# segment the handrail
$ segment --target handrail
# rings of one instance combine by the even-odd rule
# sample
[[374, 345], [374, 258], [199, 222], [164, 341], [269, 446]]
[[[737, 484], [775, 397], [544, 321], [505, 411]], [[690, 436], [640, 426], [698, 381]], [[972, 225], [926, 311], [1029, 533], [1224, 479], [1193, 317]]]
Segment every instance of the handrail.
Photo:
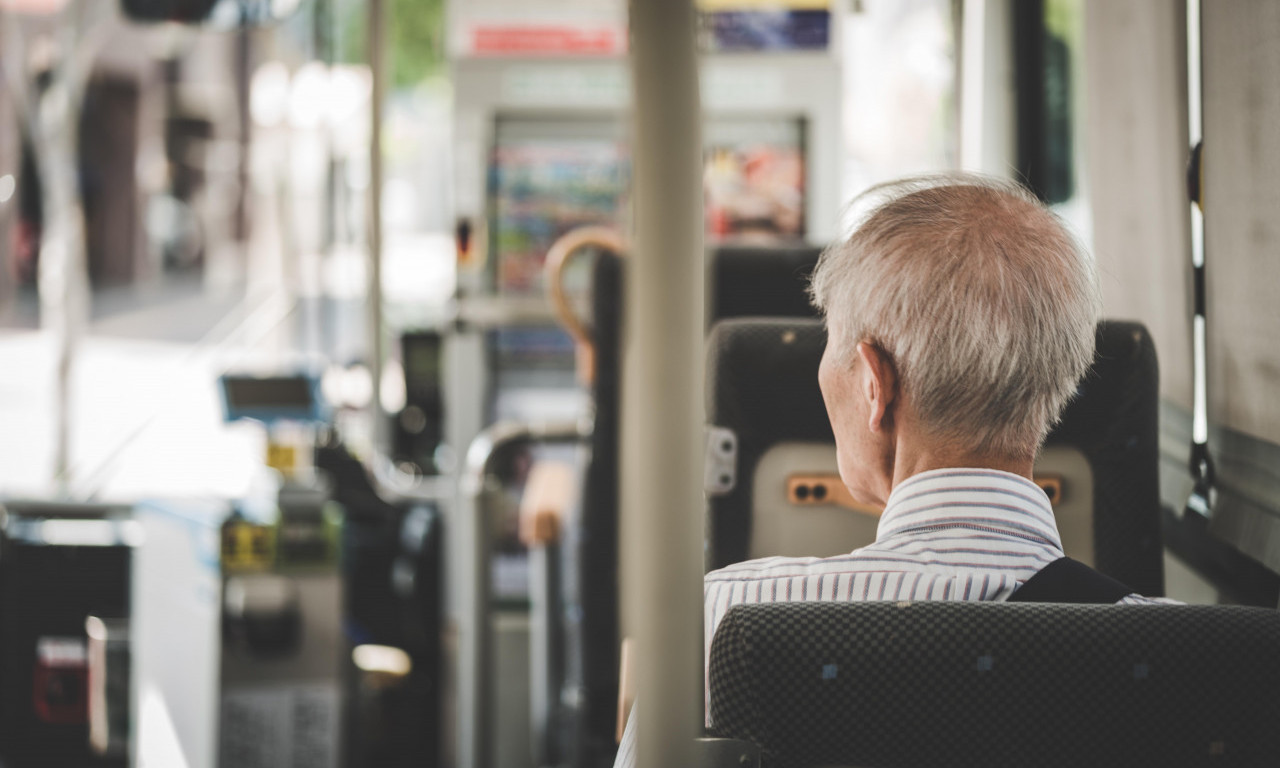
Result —
[[1216, 471], [1209, 447], [1208, 418], [1206, 275], [1206, 246], [1204, 209], [1203, 104], [1201, 96], [1204, 82], [1203, 76], [1201, 27], [1202, 17], [1200, 0], [1190, 0], [1186, 3], [1187, 29], [1188, 134], [1191, 146], [1187, 182], [1190, 207], [1190, 235], [1192, 278], [1192, 372], [1193, 376], [1192, 441], [1188, 469], [1195, 485], [1184, 507], [1207, 518], [1212, 516], [1216, 492]]
[[461, 556], [468, 559], [472, 567], [463, 575], [459, 595], [462, 617], [459, 628], [456, 736], [457, 764], [461, 768], [492, 768], [491, 708], [492, 686], [490, 620], [490, 556], [491, 531], [486, 496], [495, 458], [504, 450], [522, 444], [572, 443], [588, 440], [593, 426], [590, 418], [573, 421], [534, 423], [499, 422], [483, 430], [470, 444], [460, 481], [464, 514], [457, 519], [468, 535]]
[[406, 503], [447, 501], [451, 497], [453, 488], [451, 480], [447, 475], [431, 476], [419, 476], [401, 472], [385, 454], [378, 452], [366, 465], [371, 474], [376, 492], [385, 500], [392, 503], [402, 502]]
[[575, 314], [564, 291], [563, 278], [572, 256], [589, 246], [594, 246], [623, 256], [627, 251], [620, 233], [610, 228], [592, 225], [574, 229], [557, 239], [548, 251], [544, 265], [544, 275], [552, 308], [557, 318], [575, 342], [578, 374], [581, 381], [588, 386], [592, 383], [594, 372], [595, 343], [591, 333], [584, 322]]

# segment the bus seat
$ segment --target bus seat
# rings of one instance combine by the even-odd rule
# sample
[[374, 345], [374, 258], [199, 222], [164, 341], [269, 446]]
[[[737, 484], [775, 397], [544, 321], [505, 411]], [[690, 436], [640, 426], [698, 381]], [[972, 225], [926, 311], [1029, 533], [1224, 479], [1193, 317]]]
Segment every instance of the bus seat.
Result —
[[810, 301], [808, 293], [809, 280], [822, 250], [817, 246], [762, 247], [725, 246], [710, 251], [709, 323], [732, 317], [816, 317], [818, 313]]
[[1280, 615], [1275, 610], [1234, 606], [1009, 604], [1005, 603], [808, 603], [749, 604], [732, 608], [715, 633], [709, 665], [712, 735], [747, 741], [761, 748], [763, 766], [981, 766], [985, 768], [1041, 766], [1256, 766], [1280, 764]]
[[[1145, 326], [1137, 322], [1104, 321], [1098, 326], [1094, 364], [1049, 436], [1036, 467], [1037, 477], [1062, 477], [1061, 496], [1054, 508], [1067, 553], [1147, 596], [1164, 595], [1158, 464], [1158, 429], [1159, 375], [1155, 344]], [[1088, 472], [1057, 469], [1054, 463], [1065, 458], [1068, 468], [1072, 462], [1087, 465]], [[1074, 520], [1070, 515], [1073, 494], [1081, 502]]]
[[581, 570], [577, 584], [580, 601], [580, 649], [583, 699], [580, 705], [584, 714], [583, 765], [611, 764], [616, 749], [615, 726], [617, 713], [621, 646], [619, 597], [620, 443], [624, 261], [618, 254], [604, 253], [597, 257], [593, 276], [592, 315], [596, 352], [593, 399], [595, 411], [591, 441], [591, 458], [584, 481], [582, 539], [577, 555]]
[[836, 474], [834, 438], [817, 381], [818, 366], [827, 339], [822, 321], [809, 319], [740, 318], [721, 321], [714, 326], [708, 340], [707, 386], [708, 450], [707, 462], [708, 529], [707, 568], [714, 569], [747, 559], [769, 555], [828, 556], [844, 553], [874, 540], [878, 519], [829, 504], [791, 505], [785, 493], [788, 474]]
[[[591, 390], [594, 416], [580, 496], [563, 488], [569, 470], [535, 465], [532, 474], [550, 478], [550, 491], [540, 494], [541, 482], [525, 489], [531, 558], [532, 650], [531, 669], [536, 670], [531, 686], [535, 763], [588, 768], [611, 765], [616, 747], [614, 737], [619, 682], [618, 533], [618, 467], [621, 300], [623, 264], [620, 255], [600, 249], [592, 267], [590, 339], [594, 351], [578, 358], [591, 367], [584, 378]], [[557, 514], [555, 499], [577, 496], [572, 503], [562, 503]]]
[[[838, 476], [833, 437], [816, 377], [827, 336], [819, 320], [742, 318], [717, 322], [708, 340], [707, 567], [714, 570], [747, 559], [769, 556], [834, 556], [875, 541], [878, 512], [850, 502]], [[1149, 596], [1164, 594], [1157, 467], [1157, 371], [1154, 347], [1146, 328], [1136, 323], [1105, 321], [1098, 326], [1096, 362], [1049, 438], [1036, 466], [1036, 480], [1050, 492], [1067, 553]]]

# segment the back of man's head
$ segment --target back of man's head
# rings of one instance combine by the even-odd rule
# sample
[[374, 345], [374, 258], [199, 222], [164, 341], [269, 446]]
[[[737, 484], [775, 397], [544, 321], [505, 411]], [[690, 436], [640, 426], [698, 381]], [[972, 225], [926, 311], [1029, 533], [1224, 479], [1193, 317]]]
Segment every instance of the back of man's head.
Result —
[[1093, 263], [1058, 218], [1016, 183], [973, 175], [950, 175], [908, 179], [874, 187], [854, 202], [871, 204], [849, 238], [826, 249], [817, 267], [811, 288], [815, 304], [825, 313], [839, 359], [851, 362], [858, 342], [869, 341], [893, 359], [906, 401], [927, 435], [985, 456], [1023, 456], [1036, 451], [1092, 361], [1100, 302]]

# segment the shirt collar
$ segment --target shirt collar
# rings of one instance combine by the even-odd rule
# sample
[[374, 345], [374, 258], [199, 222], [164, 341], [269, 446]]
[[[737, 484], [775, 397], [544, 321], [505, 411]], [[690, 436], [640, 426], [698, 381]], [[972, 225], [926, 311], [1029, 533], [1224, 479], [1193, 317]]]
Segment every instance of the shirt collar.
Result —
[[906, 479], [893, 489], [878, 523], [877, 541], [909, 532], [938, 527], [966, 527], [1040, 542], [1059, 551], [1062, 547], [1051, 505], [1044, 491], [1024, 477], [999, 470], [971, 468], [948, 468], [923, 472]]

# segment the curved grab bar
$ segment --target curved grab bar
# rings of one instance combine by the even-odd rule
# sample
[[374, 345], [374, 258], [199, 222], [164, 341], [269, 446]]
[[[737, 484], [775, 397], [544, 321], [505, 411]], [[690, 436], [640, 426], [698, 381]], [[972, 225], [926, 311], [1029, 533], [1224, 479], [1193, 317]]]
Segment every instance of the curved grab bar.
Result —
[[448, 473], [437, 476], [412, 476], [402, 472], [396, 467], [388, 456], [380, 452], [375, 452], [373, 458], [364, 464], [371, 474], [375, 491], [378, 496], [391, 503], [441, 502], [451, 499], [455, 490]]
[[593, 426], [591, 419], [537, 423], [499, 422], [483, 430], [470, 445], [460, 481], [464, 514], [458, 522], [468, 530], [465, 555], [470, 558], [471, 567], [463, 577], [465, 582], [459, 596], [462, 618], [458, 648], [457, 720], [456, 725], [457, 765], [461, 768], [493, 768], [490, 698], [494, 695], [491, 671], [490, 580], [490, 517], [486, 503], [487, 479], [493, 470], [494, 461], [503, 449], [522, 444], [571, 443], [588, 440]]
[[483, 480], [492, 469], [492, 463], [499, 450], [520, 443], [546, 443], [569, 442], [588, 439], [592, 431], [591, 419], [580, 419], [549, 422], [498, 422], [484, 429], [472, 442], [467, 452], [462, 481], [464, 494], [474, 496], [484, 490]]
[[621, 235], [616, 231], [605, 226], [592, 225], [571, 230], [554, 242], [548, 252], [544, 265], [544, 274], [553, 310], [561, 324], [575, 341], [578, 373], [584, 384], [591, 384], [594, 371], [594, 340], [586, 325], [574, 312], [564, 291], [563, 276], [572, 256], [587, 246], [593, 246], [622, 255], [627, 252]]

